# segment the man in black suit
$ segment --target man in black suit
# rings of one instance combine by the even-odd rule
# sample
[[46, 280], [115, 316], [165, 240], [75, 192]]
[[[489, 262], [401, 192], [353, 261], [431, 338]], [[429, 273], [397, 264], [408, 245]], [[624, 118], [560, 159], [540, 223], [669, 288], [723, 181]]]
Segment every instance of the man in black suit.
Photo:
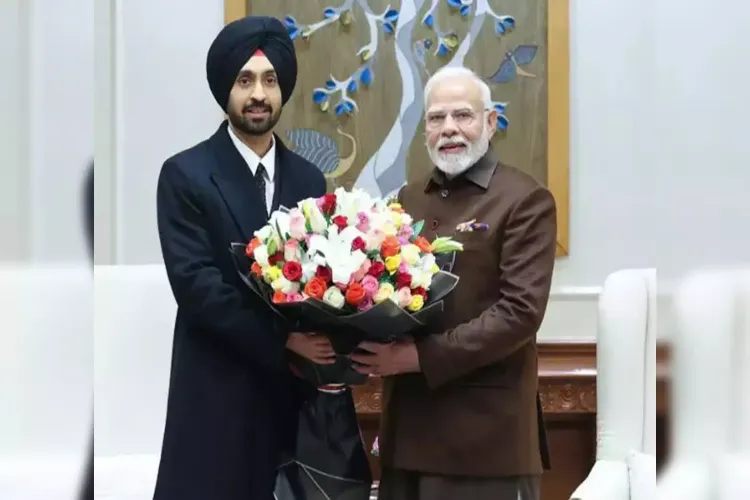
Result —
[[291, 350], [315, 362], [326, 363], [333, 358], [333, 349], [324, 337], [291, 332], [277, 321], [265, 304], [248, 292], [236, 273], [229, 250], [230, 242], [247, 242], [267, 221], [270, 212], [281, 205], [294, 206], [301, 199], [324, 195], [326, 188], [324, 176], [315, 166], [286, 148], [272, 130], [296, 83], [297, 66], [294, 47], [281, 21], [266, 17], [248, 17], [226, 25], [208, 50], [207, 77], [212, 94], [229, 117], [209, 139], [168, 159], [161, 169], [157, 190], [158, 227], [165, 267], [178, 307], [174, 335], [167, 417], [154, 500], [271, 500], [281, 452], [295, 433], [302, 382], [289, 372], [285, 351]]

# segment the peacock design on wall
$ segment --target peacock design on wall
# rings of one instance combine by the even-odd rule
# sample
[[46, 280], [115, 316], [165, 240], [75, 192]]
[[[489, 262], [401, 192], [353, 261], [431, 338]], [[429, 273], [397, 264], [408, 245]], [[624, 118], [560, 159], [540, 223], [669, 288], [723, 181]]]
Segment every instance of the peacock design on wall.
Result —
[[344, 132], [341, 127], [337, 127], [337, 132], [350, 141], [352, 151], [345, 157], [340, 157], [339, 147], [337, 142], [332, 138], [314, 129], [292, 129], [287, 132], [287, 136], [292, 144], [292, 149], [298, 154], [320, 168], [326, 177], [335, 185], [336, 179], [349, 171], [354, 163], [357, 155], [357, 142], [353, 136]]

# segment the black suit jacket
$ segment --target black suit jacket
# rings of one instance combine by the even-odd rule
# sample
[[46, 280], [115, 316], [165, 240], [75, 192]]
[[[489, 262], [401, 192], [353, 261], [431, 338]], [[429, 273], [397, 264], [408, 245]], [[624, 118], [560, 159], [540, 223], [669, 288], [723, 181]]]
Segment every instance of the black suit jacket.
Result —
[[[167, 160], [162, 167], [157, 186], [158, 229], [165, 266], [178, 307], [174, 336], [166, 425], [155, 495], [156, 500], [271, 500], [280, 452], [295, 433], [301, 383], [288, 371], [285, 346], [288, 333], [261, 301], [252, 295], [238, 277], [229, 252], [230, 242], [247, 242], [268, 220], [253, 174], [229, 138], [225, 121], [211, 138]], [[324, 176], [314, 165], [287, 149], [277, 136], [274, 210], [280, 205], [293, 206], [303, 198], [324, 195], [326, 188]]]

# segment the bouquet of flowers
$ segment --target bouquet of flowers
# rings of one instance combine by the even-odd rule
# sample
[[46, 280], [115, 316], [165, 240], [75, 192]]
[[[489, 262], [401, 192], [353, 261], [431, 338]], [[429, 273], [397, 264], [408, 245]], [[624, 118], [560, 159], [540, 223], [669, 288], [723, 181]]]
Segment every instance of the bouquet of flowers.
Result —
[[337, 354], [336, 364], [318, 365], [301, 358], [295, 358], [294, 365], [303, 377], [319, 387], [319, 395], [301, 408], [295, 452], [280, 466], [275, 497], [280, 500], [304, 498], [369, 498], [372, 478], [358, 425], [352, 393], [346, 386], [364, 383], [367, 377], [357, 372], [348, 356], [363, 341], [387, 342], [415, 335], [443, 310], [442, 299], [458, 284], [458, 277], [449, 272], [455, 252], [463, 250], [461, 244], [447, 237], [440, 237], [431, 242], [420, 235], [424, 223], [414, 221], [395, 201], [371, 198], [365, 191], [339, 188], [334, 193], [303, 200], [291, 209], [283, 208], [272, 213], [268, 224], [256, 231], [250, 243], [234, 243], [231, 247], [238, 273], [249, 288], [264, 300], [270, 308], [300, 331], [314, 331], [328, 336]]
[[239, 272], [246, 284], [284, 318], [309, 331], [318, 331], [328, 336], [339, 356], [335, 365], [297, 364], [304, 376], [317, 384], [360, 384], [365, 378], [354, 370], [348, 356], [361, 341], [389, 342], [414, 334], [443, 309], [442, 299], [458, 284], [458, 277], [443, 269], [463, 246], [449, 237], [439, 237], [430, 242], [420, 235], [424, 222], [415, 222], [395, 201], [371, 198], [365, 191], [339, 189], [318, 199], [305, 199], [292, 209], [283, 208], [273, 213], [268, 224], [256, 232], [248, 244], [233, 244], [232, 249]]

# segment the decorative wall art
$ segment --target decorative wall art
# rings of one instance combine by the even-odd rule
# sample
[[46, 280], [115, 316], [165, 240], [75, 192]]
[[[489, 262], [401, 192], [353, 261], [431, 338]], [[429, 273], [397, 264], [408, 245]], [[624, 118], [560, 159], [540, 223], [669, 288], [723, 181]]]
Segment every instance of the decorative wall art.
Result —
[[530, 173], [552, 191], [558, 205], [558, 255], [568, 254], [569, 182], [569, 0], [344, 0], [332, 5], [333, 0], [225, 0], [225, 22], [250, 14], [269, 15], [282, 19], [295, 42], [299, 66], [298, 81], [293, 97], [285, 107], [277, 130], [291, 148], [321, 167], [331, 186], [362, 187], [375, 196], [393, 195], [406, 181], [416, 179], [432, 167], [425, 149], [423, 121], [424, 105], [423, 87], [430, 75], [444, 65], [469, 66], [489, 83], [498, 117], [498, 130], [492, 145], [502, 161]]

